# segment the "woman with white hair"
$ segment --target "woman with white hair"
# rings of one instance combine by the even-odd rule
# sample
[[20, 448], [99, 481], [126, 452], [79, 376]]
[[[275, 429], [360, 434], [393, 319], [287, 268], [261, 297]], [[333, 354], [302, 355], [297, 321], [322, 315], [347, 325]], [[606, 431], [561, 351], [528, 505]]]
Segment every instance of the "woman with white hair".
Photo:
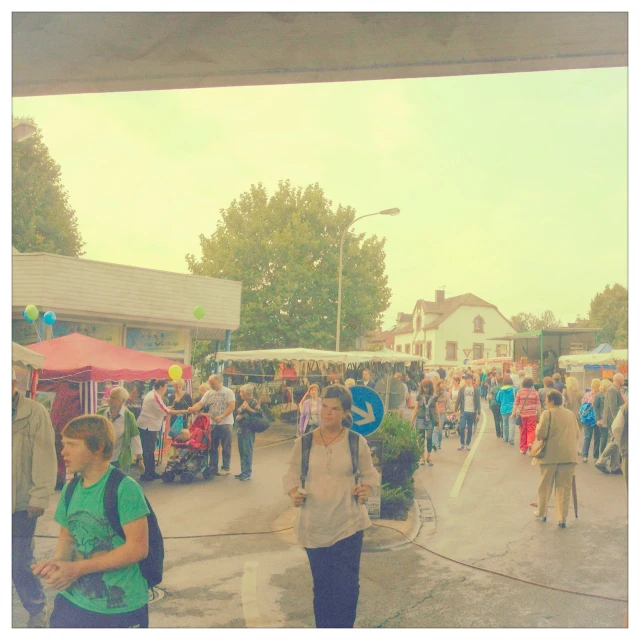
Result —
[[261, 412], [259, 403], [254, 396], [254, 385], [246, 384], [240, 388], [239, 392], [242, 403], [237, 411], [236, 418], [236, 422], [238, 449], [240, 457], [241, 472], [233, 477], [241, 481], [250, 480], [252, 473], [252, 466], [253, 448], [255, 440], [255, 432], [249, 427], [249, 419], [251, 415]]
[[143, 453], [140, 435], [134, 414], [124, 404], [129, 398], [129, 393], [124, 387], [116, 386], [111, 388], [107, 406], [99, 408], [97, 413], [106, 417], [112, 424], [115, 430], [116, 440], [111, 460], [112, 465], [127, 473], [134, 461], [134, 457], [140, 472], [144, 473]]

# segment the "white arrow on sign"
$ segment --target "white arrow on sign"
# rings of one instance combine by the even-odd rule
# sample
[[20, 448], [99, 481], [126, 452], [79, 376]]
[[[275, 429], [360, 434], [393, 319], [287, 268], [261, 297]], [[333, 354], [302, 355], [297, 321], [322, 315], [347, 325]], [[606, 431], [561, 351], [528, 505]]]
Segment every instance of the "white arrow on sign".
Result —
[[367, 410], [366, 412], [356, 406], [352, 406], [352, 411], [362, 417], [362, 420], [354, 421], [356, 425], [362, 426], [370, 423], [375, 421], [375, 417], [372, 406], [369, 402], [366, 402], [366, 406]]

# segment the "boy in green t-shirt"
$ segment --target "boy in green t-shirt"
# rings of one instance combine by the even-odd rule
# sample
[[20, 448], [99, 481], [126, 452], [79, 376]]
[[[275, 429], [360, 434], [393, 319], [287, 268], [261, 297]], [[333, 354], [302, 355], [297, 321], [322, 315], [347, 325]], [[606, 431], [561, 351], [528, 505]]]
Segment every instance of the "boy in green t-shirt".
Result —
[[104, 508], [104, 493], [107, 480], [114, 468], [109, 464], [115, 443], [114, 426], [102, 415], [85, 415], [70, 421], [62, 432], [62, 455], [68, 472], [79, 474], [81, 479], [75, 488], [67, 509], [65, 502], [67, 486], [63, 489], [54, 518], [62, 526], [53, 559], [33, 565], [33, 573], [40, 576], [48, 586], [61, 592], [55, 599], [50, 626], [61, 628], [148, 628], [148, 587], [138, 564], [148, 555], [148, 533], [147, 516], [149, 512], [142, 489], [132, 478], [124, 477], [118, 488], [118, 512], [125, 538], [121, 538], [110, 526]]

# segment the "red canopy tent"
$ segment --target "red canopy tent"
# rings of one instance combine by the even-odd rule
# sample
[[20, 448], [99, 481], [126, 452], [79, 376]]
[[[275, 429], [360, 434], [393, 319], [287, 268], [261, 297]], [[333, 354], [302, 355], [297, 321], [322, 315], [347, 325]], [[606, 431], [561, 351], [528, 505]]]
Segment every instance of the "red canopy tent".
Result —
[[[83, 414], [95, 413], [98, 407], [97, 383], [107, 381], [139, 381], [168, 378], [168, 368], [176, 362], [123, 347], [112, 345], [104, 341], [75, 333], [66, 336], [32, 344], [28, 348], [45, 356], [45, 363], [39, 379], [38, 390], [40, 397], [48, 406], [56, 433], [57, 453], [61, 450], [60, 432], [71, 419]], [[183, 376], [189, 386], [192, 375], [192, 366], [182, 366]], [[64, 467], [59, 463], [58, 475], [59, 484], [64, 482]]]
[[[149, 380], [168, 377], [168, 369], [176, 361], [151, 355], [124, 347], [112, 345], [107, 342], [89, 337], [78, 333], [74, 333], [66, 336], [31, 344], [28, 348], [45, 356], [45, 365], [39, 380], [64, 380], [77, 383], [88, 382]], [[182, 366], [184, 380], [192, 378], [192, 366]]]

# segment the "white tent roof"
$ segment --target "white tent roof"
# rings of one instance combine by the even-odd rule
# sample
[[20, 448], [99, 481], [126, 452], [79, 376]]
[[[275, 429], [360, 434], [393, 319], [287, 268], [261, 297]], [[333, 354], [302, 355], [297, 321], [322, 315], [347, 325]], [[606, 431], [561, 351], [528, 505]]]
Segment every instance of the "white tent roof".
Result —
[[370, 362], [409, 362], [422, 360], [421, 356], [413, 356], [388, 349], [371, 352], [366, 351], [340, 352], [299, 348], [291, 348], [289, 349], [277, 349], [219, 352], [215, 356], [215, 361], [248, 361], [273, 360], [287, 362], [292, 361], [309, 361], [348, 364]]
[[30, 366], [38, 370], [42, 370], [45, 357], [41, 354], [26, 348], [12, 341], [12, 363], [21, 364], [24, 366]]
[[607, 353], [589, 353], [574, 355], [567, 355], [559, 357], [559, 368], [565, 368], [569, 365], [609, 364], [615, 364], [616, 361], [628, 361], [628, 349], [613, 350]]

